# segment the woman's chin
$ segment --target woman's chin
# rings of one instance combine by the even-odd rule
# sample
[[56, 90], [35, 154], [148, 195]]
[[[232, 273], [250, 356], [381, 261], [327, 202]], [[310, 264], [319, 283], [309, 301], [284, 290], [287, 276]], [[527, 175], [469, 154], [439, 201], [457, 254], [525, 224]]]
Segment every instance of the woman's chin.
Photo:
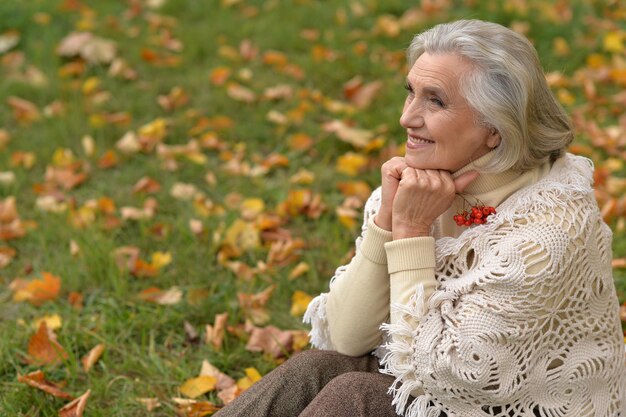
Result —
[[411, 168], [424, 170], [427, 169], [441, 169], [434, 167], [433, 161], [428, 161], [424, 158], [412, 156], [413, 155], [405, 154], [405, 162], [407, 166]]

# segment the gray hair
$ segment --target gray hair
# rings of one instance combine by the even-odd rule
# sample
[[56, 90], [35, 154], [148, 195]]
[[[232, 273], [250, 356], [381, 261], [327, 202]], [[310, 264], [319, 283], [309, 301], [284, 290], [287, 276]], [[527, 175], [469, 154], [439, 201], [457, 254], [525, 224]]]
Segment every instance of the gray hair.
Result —
[[455, 53], [472, 64], [473, 69], [460, 80], [463, 95], [475, 112], [478, 123], [497, 130], [501, 139], [493, 157], [487, 165], [480, 168], [484, 171], [501, 172], [511, 168], [523, 171], [531, 169], [548, 160], [552, 161], [563, 155], [574, 136], [572, 123], [563, 108], [553, 95], [548, 86], [535, 49], [525, 37], [499, 24], [475, 20], [461, 20], [438, 25], [414, 37], [407, 51], [408, 62], [411, 68], [422, 53], [437, 54]]

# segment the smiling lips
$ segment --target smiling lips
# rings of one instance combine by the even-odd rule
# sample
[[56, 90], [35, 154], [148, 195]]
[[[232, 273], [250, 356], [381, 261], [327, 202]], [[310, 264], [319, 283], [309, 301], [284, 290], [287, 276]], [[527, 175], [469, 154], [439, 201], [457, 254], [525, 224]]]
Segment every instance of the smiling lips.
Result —
[[408, 138], [407, 147], [411, 148], [415, 147], [419, 147], [425, 145], [432, 144], [435, 142], [423, 138], [409, 135]]

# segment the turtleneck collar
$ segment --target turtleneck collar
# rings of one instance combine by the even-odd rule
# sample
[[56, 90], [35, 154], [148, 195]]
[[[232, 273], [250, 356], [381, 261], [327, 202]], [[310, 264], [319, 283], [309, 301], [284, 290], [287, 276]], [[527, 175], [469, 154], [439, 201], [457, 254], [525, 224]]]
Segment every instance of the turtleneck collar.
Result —
[[[474, 194], [481, 194], [496, 189], [513, 181], [523, 173], [517, 170], [510, 169], [506, 171], [498, 173], [480, 173], [479, 177], [467, 186], [463, 193]], [[488, 153], [458, 170], [452, 174], [453, 178], [457, 178], [462, 174], [472, 170], [476, 170], [480, 172], [480, 167], [486, 165], [494, 156], [494, 152], [488, 152]]]

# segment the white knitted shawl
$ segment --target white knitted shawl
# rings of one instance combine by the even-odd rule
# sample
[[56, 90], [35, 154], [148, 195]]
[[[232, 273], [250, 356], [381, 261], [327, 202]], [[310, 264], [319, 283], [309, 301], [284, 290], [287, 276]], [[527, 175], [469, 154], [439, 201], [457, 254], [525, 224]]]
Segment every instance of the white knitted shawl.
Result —
[[[601, 218], [592, 189], [592, 163], [588, 159], [567, 154], [555, 162], [550, 172], [536, 184], [520, 189], [501, 204], [486, 224], [469, 228], [457, 238], [443, 237], [436, 241], [436, 278], [439, 286], [429, 301], [427, 313], [423, 314], [423, 290], [420, 283], [410, 305], [391, 305], [405, 314], [399, 323], [382, 325], [387, 334], [382, 372], [395, 376], [396, 380], [390, 388], [398, 414], [410, 417], [440, 417], [444, 411], [448, 417], [626, 417], [626, 371], [621, 327], [611, 265], [611, 232]], [[311, 343], [318, 348], [333, 349], [328, 330], [325, 312], [326, 294], [320, 294], [310, 305], [304, 320], [312, 324]], [[375, 192], [366, 205], [363, 232], [369, 219], [380, 207], [380, 193]], [[338, 269], [333, 280], [345, 272], [344, 266]]]

